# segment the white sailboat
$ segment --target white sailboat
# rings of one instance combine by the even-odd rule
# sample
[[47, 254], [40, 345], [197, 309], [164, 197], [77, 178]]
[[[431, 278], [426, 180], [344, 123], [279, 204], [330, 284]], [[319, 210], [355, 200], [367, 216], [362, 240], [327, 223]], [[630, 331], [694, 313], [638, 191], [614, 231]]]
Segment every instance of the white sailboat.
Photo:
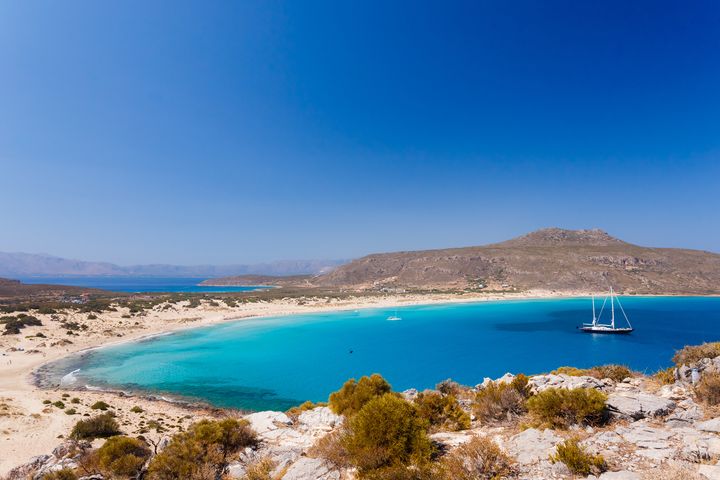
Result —
[[403, 319], [397, 314], [397, 310], [396, 309], [394, 315], [390, 315], [386, 320], [391, 321], [398, 321]]
[[[634, 330], [619, 300], [611, 287], [610, 290], [609, 297], [606, 297], [601, 308], [600, 314], [596, 316], [594, 294], [592, 297], [592, 306], [593, 318], [592, 323], [583, 323], [580, 328], [583, 332], [592, 333], [628, 334]], [[620, 327], [616, 326], [615, 315], [615, 302], [617, 302], [620, 309], [627, 324], [627, 327]], [[608, 298], [610, 298], [611, 306], [611, 316], [610, 323], [601, 323], [600, 318], [601, 317]]]

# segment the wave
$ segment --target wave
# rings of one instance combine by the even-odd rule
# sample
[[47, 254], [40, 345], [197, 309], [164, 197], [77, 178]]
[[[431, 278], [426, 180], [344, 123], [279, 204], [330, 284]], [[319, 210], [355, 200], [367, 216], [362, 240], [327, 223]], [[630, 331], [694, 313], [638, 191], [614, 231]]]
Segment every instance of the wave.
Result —
[[78, 380], [76, 373], [80, 372], [80, 369], [76, 369], [61, 377], [59, 387], [67, 387], [75, 385]]

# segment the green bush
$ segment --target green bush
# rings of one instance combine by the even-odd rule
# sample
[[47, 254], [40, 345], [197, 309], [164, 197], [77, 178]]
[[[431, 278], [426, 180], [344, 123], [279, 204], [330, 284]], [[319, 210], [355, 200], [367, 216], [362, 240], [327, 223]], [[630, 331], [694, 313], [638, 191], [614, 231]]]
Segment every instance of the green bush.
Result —
[[357, 468], [361, 476], [378, 469], [410, 464], [421, 465], [429, 460], [433, 449], [427, 433], [427, 422], [421, 418], [415, 406], [391, 393], [370, 399], [349, 421], [348, 432], [342, 440], [350, 460]]
[[291, 419], [296, 420], [304, 411], [308, 411], [321, 406], [326, 406], [327, 404], [322, 402], [316, 403], [310, 401], [306, 401], [300, 405], [289, 408], [286, 413]]
[[446, 430], [455, 431], [464, 430], [470, 428], [471, 424], [470, 416], [461, 408], [455, 396], [451, 394], [445, 395], [434, 392], [422, 392], [417, 395], [414, 401], [420, 416], [426, 420], [433, 429], [438, 430]]
[[460, 395], [463, 389], [458, 383], [450, 379], [446, 379], [436, 385], [436, 390], [445, 395], [454, 395], [456, 398]]
[[526, 401], [530, 394], [530, 390], [528, 384], [528, 379], [525, 375], [519, 374], [510, 383], [491, 382], [477, 392], [473, 407], [473, 411], [478, 419], [485, 421], [490, 421], [509, 420], [514, 416], [523, 415], [526, 411]]
[[708, 405], [712, 406], [720, 404], [720, 374], [713, 372], [709, 372], [705, 371], [702, 375], [701, 379], [695, 387], [695, 393], [698, 399], [699, 400]]
[[94, 417], [78, 421], [73, 428], [70, 437], [77, 440], [92, 440], [96, 438], [107, 438], [117, 435], [121, 433], [117, 422], [110, 412]]
[[19, 334], [21, 329], [23, 329], [28, 326], [42, 326], [42, 322], [38, 319], [36, 317], [24, 314], [19, 314], [15, 317], [9, 316], [0, 317], [0, 324], [5, 324], [5, 330], [2, 335], [10, 335]]
[[269, 458], [264, 458], [250, 465], [247, 469], [245, 474], [242, 478], [242, 480], [273, 480], [272, 472], [277, 465]]
[[336, 414], [340, 415], [351, 416], [358, 412], [366, 403], [375, 398], [391, 392], [391, 386], [380, 374], [374, 374], [370, 376], [364, 376], [358, 381], [351, 379], [346, 382], [340, 390], [331, 394], [329, 398], [329, 406]]
[[549, 388], [529, 398], [527, 402], [528, 411], [535, 420], [538, 425], [553, 428], [566, 428], [574, 424], [598, 425], [603, 423], [608, 418], [605, 403], [607, 397], [603, 393], [591, 388], [564, 389], [560, 388]]
[[68, 415], [75, 415], [77, 412], [75, 408], [69, 408], [65, 410], [65, 413]]
[[486, 437], [475, 436], [468, 442], [458, 447], [443, 459], [441, 463], [441, 470], [447, 480], [467, 480], [500, 479], [507, 478], [516, 473], [515, 462], [494, 442]]
[[687, 346], [676, 352], [672, 359], [676, 366], [689, 365], [697, 362], [704, 358], [714, 358], [720, 355], [720, 342], [713, 342], [709, 343], [704, 343], [700, 345], [692, 346]]
[[150, 450], [145, 443], [137, 439], [124, 436], [116, 436], [108, 439], [97, 451], [98, 463], [101, 469], [106, 475], [112, 478], [132, 478], [136, 477], [151, 454]]
[[131, 412], [136, 413], [141, 413], [145, 411], [141, 408], [142, 407], [137, 406], [133, 406], [130, 410]]
[[109, 404], [103, 401], [96, 401], [91, 407], [91, 409], [95, 410], [99, 410], [106, 411], [110, 406]]
[[151, 480], [173, 480], [177, 479], [198, 480], [219, 478], [226, 467], [231, 455], [246, 447], [257, 445], [257, 436], [246, 420], [226, 419], [218, 421], [203, 420], [192, 425], [187, 431], [174, 435], [169, 445], [151, 460], [147, 478]]
[[607, 469], [606, 463], [604, 459], [601, 455], [593, 455], [587, 452], [583, 447], [579, 445], [577, 439], [569, 439], [555, 447], [557, 452], [549, 457], [552, 463], [560, 462], [566, 465], [572, 474], [586, 476], [591, 475], [599, 475]]
[[65, 403], [59, 400], [54, 402], [53, 403], [52, 405], [60, 409], [64, 409], [65, 407]]

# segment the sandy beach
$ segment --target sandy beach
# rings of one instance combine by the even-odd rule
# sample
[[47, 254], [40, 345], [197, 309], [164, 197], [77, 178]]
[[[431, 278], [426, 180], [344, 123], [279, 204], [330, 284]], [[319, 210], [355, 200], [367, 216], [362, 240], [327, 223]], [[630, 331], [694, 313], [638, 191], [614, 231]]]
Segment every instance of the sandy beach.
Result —
[[[70, 313], [67, 320], [88, 324], [87, 329], [70, 336], [54, 316], [32, 313], [42, 321], [42, 326], [24, 328], [20, 335], [0, 336], [0, 449], [0, 475], [35, 456], [50, 452], [82, 416], [98, 414], [101, 410], [90, 408], [100, 399], [110, 404], [124, 430], [130, 434], [141, 434], [154, 441], [202, 417], [229, 414], [212, 408], [204, 408], [160, 400], [151, 397], [98, 391], [82, 391], [38, 388], [33, 382], [33, 372], [42, 365], [83, 350], [180, 330], [245, 319], [327, 311], [348, 310], [423, 304], [468, 302], [532, 298], [552, 298], [583, 295], [577, 292], [532, 291], [523, 293], [475, 294], [388, 295], [381, 297], [317, 298], [292, 298], [243, 304], [233, 307], [204, 301], [200, 307], [190, 308], [186, 302], [160, 304], [142, 314], [130, 317], [127, 307], [118, 307], [117, 311], [95, 314], [96, 319], [86, 313]], [[69, 408], [75, 409], [74, 415], [66, 413]], [[40, 331], [44, 337], [36, 337]]]

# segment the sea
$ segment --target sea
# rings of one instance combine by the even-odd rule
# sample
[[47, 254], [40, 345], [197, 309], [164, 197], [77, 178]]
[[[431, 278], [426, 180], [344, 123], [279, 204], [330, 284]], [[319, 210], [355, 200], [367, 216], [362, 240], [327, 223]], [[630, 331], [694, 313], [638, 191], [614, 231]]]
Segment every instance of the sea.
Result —
[[24, 283], [29, 284], [52, 284], [96, 288], [115, 292], [138, 293], [154, 293], [165, 292], [188, 293], [209, 293], [242, 292], [270, 288], [266, 286], [204, 286], [198, 285], [208, 277], [157, 277], [135, 276], [76, 276], [44, 277], [15, 277]]
[[[307, 400], [324, 401], [348, 379], [380, 372], [397, 390], [430, 388], [448, 377], [465, 385], [476, 385], [486, 377], [497, 378], [507, 372], [533, 374], [548, 372], [560, 366], [588, 367], [612, 363], [626, 365], [637, 371], [651, 373], [670, 366], [674, 352], [685, 345], [720, 340], [720, 297], [619, 297], [635, 331], [628, 335], [583, 334], [577, 326], [592, 319], [590, 298], [494, 301], [459, 304], [437, 304], [397, 308], [398, 321], [387, 321], [396, 309], [365, 309], [246, 320], [193, 329], [85, 352], [45, 366], [38, 374], [44, 385], [59, 385], [132, 391], [207, 402], [220, 407], [231, 407], [246, 410], [283, 410]], [[601, 315], [607, 320], [607, 306]]]

